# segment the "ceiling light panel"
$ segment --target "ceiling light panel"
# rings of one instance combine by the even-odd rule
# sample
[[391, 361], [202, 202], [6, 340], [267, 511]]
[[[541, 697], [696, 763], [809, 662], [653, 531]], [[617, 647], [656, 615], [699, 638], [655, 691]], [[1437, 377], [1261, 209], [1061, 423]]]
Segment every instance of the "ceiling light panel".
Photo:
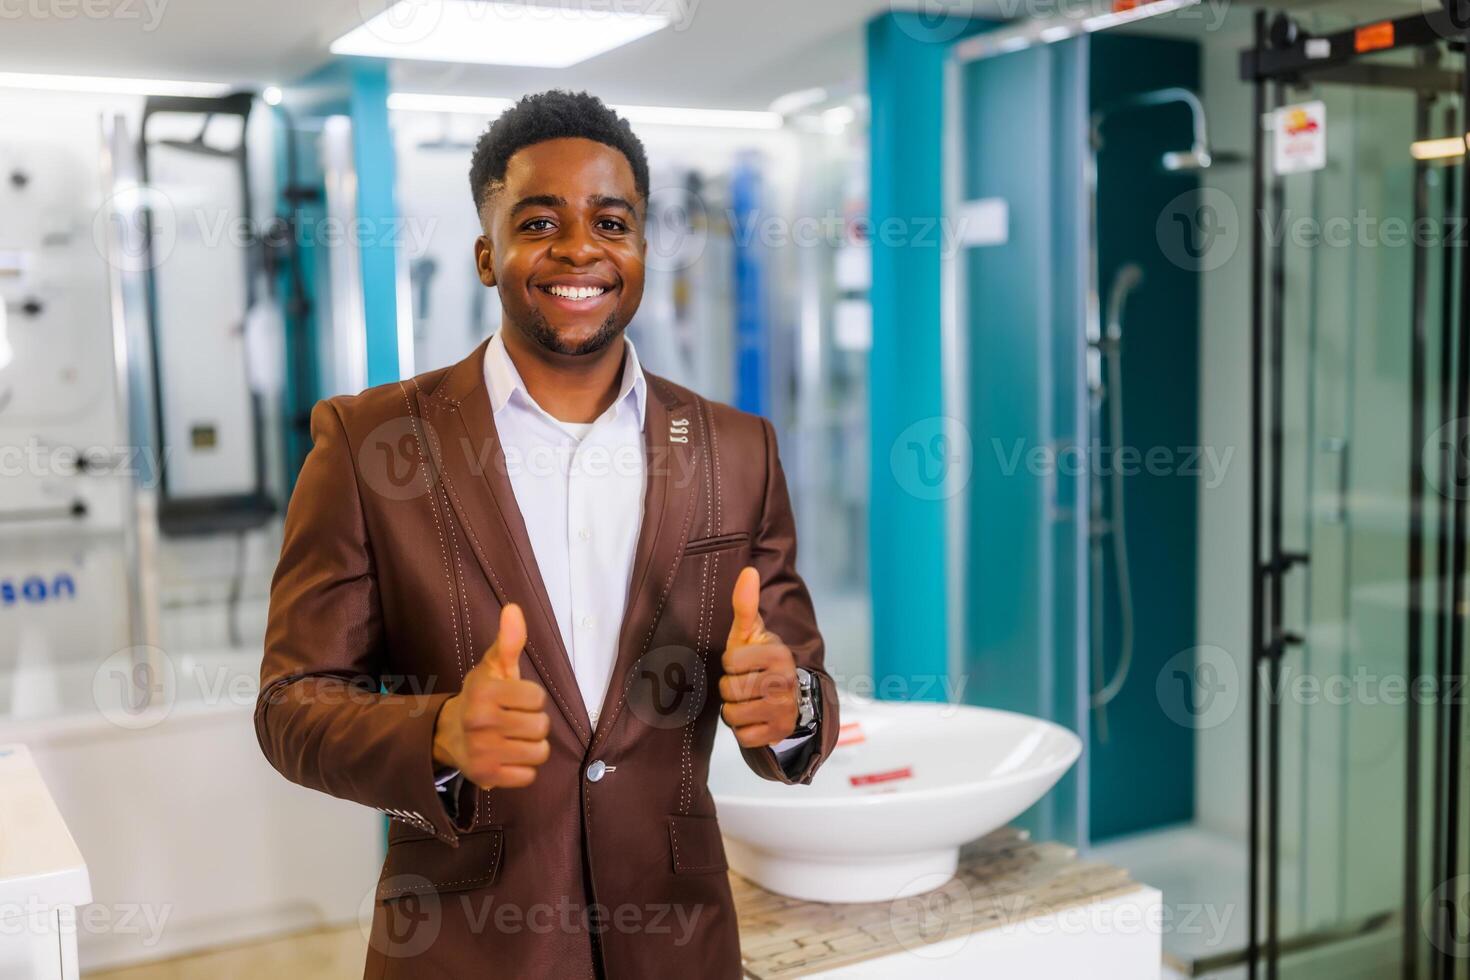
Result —
[[400, 0], [332, 43], [331, 52], [340, 55], [527, 67], [567, 68], [670, 26], [670, 17], [624, 9], [627, 3], [593, 1], [548, 5], [482, 0]]

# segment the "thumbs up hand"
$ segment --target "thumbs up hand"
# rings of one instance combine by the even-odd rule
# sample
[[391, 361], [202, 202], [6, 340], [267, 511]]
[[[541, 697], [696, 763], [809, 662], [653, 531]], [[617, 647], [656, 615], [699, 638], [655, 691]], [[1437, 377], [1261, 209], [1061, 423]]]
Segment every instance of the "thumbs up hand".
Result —
[[535, 780], [536, 768], [549, 759], [549, 718], [544, 710], [545, 690], [533, 681], [520, 679], [518, 662], [526, 640], [526, 624], [520, 607], [509, 603], [501, 609], [498, 637], [465, 679], [461, 692], [444, 704], [435, 727], [433, 756], [436, 766], [457, 769], [467, 779], [484, 788], [527, 786]]
[[779, 743], [794, 731], [798, 722], [798, 681], [794, 658], [789, 648], [777, 637], [766, 629], [759, 612], [760, 576], [755, 567], [746, 567], [739, 573], [732, 597], [734, 617], [722, 660], [724, 674], [718, 687], [724, 704], [720, 713], [743, 747], [760, 747]]

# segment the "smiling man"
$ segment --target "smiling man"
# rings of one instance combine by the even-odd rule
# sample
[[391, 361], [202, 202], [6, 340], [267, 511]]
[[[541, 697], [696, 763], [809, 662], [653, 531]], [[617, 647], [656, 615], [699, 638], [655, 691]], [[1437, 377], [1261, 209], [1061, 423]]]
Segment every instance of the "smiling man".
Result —
[[497, 119], [476, 146], [469, 181], [484, 232], [473, 245], [480, 280], [500, 294], [503, 328], [456, 366], [317, 404], [312, 416], [313, 445], [291, 500], [272, 596], [255, 729], [267, 757], [290, 780], [391, 814], [388, 854], [375, 892], [368, 978], [493, 977], [739, 977], [741, 957], [724, 853], [706, 776], [719, 717], [731, 728], [749, 766], [769, 780], [806, 783], [837, 742], [837, 701], [807, 589], [797, 573], [794, 521], [771, 424], [644, 372], [624, 332], [642, 298], [649, 175], [643, 148], [626, 123], [593, 96], [552, 91], [525, 98]]

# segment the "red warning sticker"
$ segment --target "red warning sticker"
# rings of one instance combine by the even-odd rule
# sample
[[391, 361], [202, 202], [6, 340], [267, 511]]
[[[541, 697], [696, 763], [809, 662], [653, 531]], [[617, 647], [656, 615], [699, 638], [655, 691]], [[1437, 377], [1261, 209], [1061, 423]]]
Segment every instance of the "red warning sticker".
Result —
[[850, 783], [855, 787], [885, 783], [905, 779], [912, 778], [913, 774], [911, 767], [905, 767], [898, 769], [861, 775], [849, 776]]

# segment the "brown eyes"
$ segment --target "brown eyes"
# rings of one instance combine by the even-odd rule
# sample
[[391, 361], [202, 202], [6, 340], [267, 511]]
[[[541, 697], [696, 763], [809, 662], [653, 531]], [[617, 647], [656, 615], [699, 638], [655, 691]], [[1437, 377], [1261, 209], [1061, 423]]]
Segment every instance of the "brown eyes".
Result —
[[[613, 218], [606, 218], [597, 220], [596, 225], [602, 231], [618, 234], [629, 232], [629, 226], [623, 221]], [[532, 218], [521, 226], [522, 231], [535, 233], [550, 230], [555, 226], [551, 218]]]

